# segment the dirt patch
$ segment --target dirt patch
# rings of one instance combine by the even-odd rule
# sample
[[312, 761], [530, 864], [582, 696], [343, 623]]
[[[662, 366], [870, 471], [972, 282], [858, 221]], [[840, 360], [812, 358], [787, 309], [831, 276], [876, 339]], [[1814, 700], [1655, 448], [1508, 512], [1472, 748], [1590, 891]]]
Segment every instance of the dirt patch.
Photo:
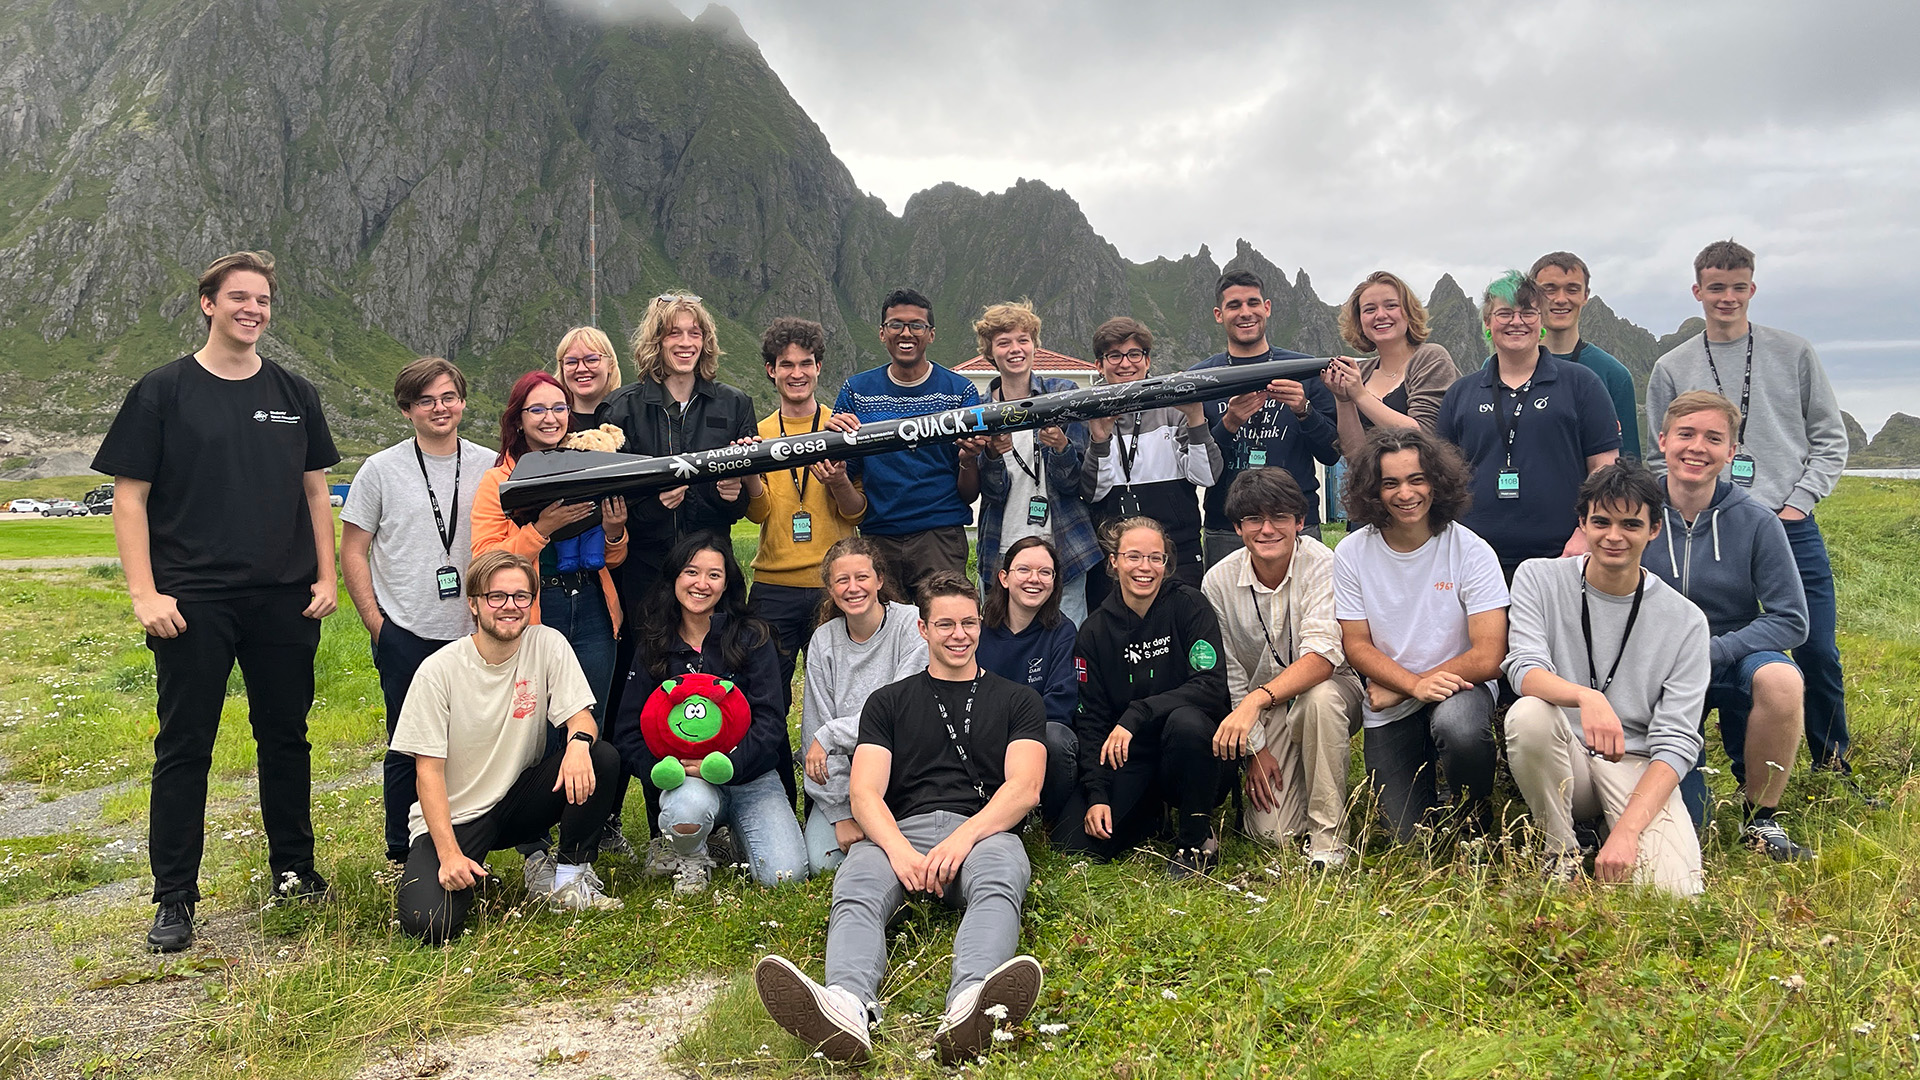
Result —
[[48, 835], [77, 831], [96, 831], [104, 839], [123, 834], [129, 830], [101, 830], [99, 824], [102, 804], [106, 797], [128, 789], [133, 782], [125, 781], [42, 801], [42, 784], [30, 782], [0, 782], [0, 839]]
[[359, 1072], [354, 1080], [409, 1080], [427, 1076], [439, 1080], [519, 1080], [536, 1073], [544, 1080], [587, 1080], [598, 1077], [662, 1080], [693, 1075], [664, 1061], [668, 1050], [693, 1024], [722, 988], [722, 979], [701, 974], [641, 996], [612, 1002], [555, 1002], [524, 1008], [509, 1022], [487, 1033], [389, 1051]]

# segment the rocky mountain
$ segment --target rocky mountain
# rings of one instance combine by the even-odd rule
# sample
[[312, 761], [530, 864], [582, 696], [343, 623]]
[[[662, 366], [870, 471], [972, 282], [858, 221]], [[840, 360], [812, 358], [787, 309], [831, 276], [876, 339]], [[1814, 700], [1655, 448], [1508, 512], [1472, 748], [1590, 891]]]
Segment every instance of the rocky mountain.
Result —
[[1879, 432], [1869, 440], [1860, 425], [1851, 415], [1843, 414], [1852, 446], [1848, 464], [1851, 468], [1920, 468], [1920, 418], [1896, 411], [1891, 415]]
[[[394, 438], [403, 427], [386, 396], [394, 369], [417, 354], [449, 355], [475, 377], [474, 431], [484, 437], [499, 398], [518, 372], [552, 363], [552, 342], [588, 315], [588, 179], [598, 182], [598, 319], [620, 342], [656, 292], [681, 287], [703, 295], [719, 320], [725, 378], [770, 402], [757, 357], [757, 330], [775, 314], [805, 314], [830, 329], [828, 384], [882, 359], [874, 327], [880, 296], [901, 283], [929, 293], [940, 330], [931, 355], [950, 364], [975, 354], [969, 317], [990, 301], [1028, 296], [1044, 316], [1048, 346], [1081, 356], [1101, 319], [1130, 312], [1161, 334], [1160, 365], [1182, 367], [1221, 347], [1211, 311], [1217, 274], [1241, 266], [1262, 274], [1274, 301], [1272, 340], [1313, 354], [1340, 352], [1333, 310], [1301, 270], [1288, 275], [1244, 239], [1223, 267], [1204, 245], [1192, 256], [1132, 264], [1099, 235], [1070, 195], [1033, 180], [987, 195], [946, 183], [915, 195], [898, 218], [861, 189], [729, 11], [716, 5], [691, 21], [664, 0], [645, 19], [610, 25], [548, 0], [367, 0], [325, 5], [263, 0], [0, 0], [0, 428], [13, 437], [0, 455], [68, 448], [100, 433], [130, 381], [203, 340], [193, 278], [209, 259], [233, 249], [268, 247], [281, 259], [283, 292], [266, 349], [317, 382], [343, 443], [363, 449]], [[1434, 335], [1468, 371], [1485, 355], [1472, 299], [1450, 276], [1432, 289]], [[1588, 309], [1589, 336], [1643, 376], [1665, 344], [1595, 301]]]

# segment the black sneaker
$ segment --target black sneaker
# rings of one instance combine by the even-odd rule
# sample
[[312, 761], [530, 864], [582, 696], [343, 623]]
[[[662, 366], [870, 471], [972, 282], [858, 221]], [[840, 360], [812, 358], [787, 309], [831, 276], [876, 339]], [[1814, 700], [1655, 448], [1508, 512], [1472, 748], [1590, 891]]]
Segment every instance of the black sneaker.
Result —
[[331, 888], [327, 881], [313, 869], [285, 871], [277, 883], [274, 892], [276, 899], [308, 901], [315, 903], [326, 903], [332, 899]]
[[1199, 847], [1177, 849], [1168, 864], [1167, 870], [1169, 877], [1178, 880], [1209, 874], [1219, 864], [1218, 841], [1210, 837]]
[[598, 853], [605, 855], [631, 857], [635, 853], [629, 839], [624, 835], [619, 817], [615, 815], [607, 821], [598, 841]]
[[186, 949], [193, 941], [193, 926], [194, 904], [182, 901], [167, 901], [160, 904], [147, 938], [147, 943], [150, 950], [158, 952], [176, 952]]
[[1781, 862], [1813, 861], [1816, 857], [1815, 852], [1792, 841], [1782, 826], [1773, 817], [1750, 820], [1742, 829], [1742, 838], [1745, 843]]

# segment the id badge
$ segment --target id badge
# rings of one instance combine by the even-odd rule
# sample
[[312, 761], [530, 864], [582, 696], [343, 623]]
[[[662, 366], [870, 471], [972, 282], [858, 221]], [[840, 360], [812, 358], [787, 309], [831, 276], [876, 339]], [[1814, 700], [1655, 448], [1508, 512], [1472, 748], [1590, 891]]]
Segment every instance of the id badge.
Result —
[[459, 597], [461, 593], [461, 575], [459, 570], [451, 565], [447, 565], [437, 569], [435, 575], [439, 599], [453, 599]]
[[1733, 456], [1730, 462], [1730, 478], [1734, 484], [1743, 487], [1751, 487], [1754, 481], [1756, 465], [1755, 459], [1749, 455], [1742, 453]]
[[1248, 453], [1248, 462], [1250, 467], [1264, 467], [1267, 462], [1267, 451], [1263, 448], [1250, 449]]
[[802, 510], [794, 513], [792, 519], [792, 537], [794, 543], [807, 543], [811, 541], [812, 535], [811, 516], [809, 512]]
[[1520, 475], [1517, 469], [1500, 469], [1497, 478], [1497, 498], [1504, 500], [1520, 498]]
[[1124, 517], [1131, 517], [1140, 515], [1140, 505], [1137, 498], [1129, 488], [1123, 491], [1119, 503], [1119, 516]]
[[1042, 526], [1046, 524], [1049, 516], [1049, 503], [1046, 496], [1037, 495], [1030, 498], [1027, 513], [1027, 524], [1031, 526]]

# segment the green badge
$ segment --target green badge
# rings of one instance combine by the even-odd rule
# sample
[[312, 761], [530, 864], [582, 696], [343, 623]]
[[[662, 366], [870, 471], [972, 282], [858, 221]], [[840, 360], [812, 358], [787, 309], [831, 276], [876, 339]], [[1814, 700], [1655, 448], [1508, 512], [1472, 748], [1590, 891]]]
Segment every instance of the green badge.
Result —
[[1213, 647], [1206, 640], [1198, 640], [1191, 646], [1188, 657], [1190, 668], [1197, 670], [1210, 670], [1217, 664], [1217, 655]]

